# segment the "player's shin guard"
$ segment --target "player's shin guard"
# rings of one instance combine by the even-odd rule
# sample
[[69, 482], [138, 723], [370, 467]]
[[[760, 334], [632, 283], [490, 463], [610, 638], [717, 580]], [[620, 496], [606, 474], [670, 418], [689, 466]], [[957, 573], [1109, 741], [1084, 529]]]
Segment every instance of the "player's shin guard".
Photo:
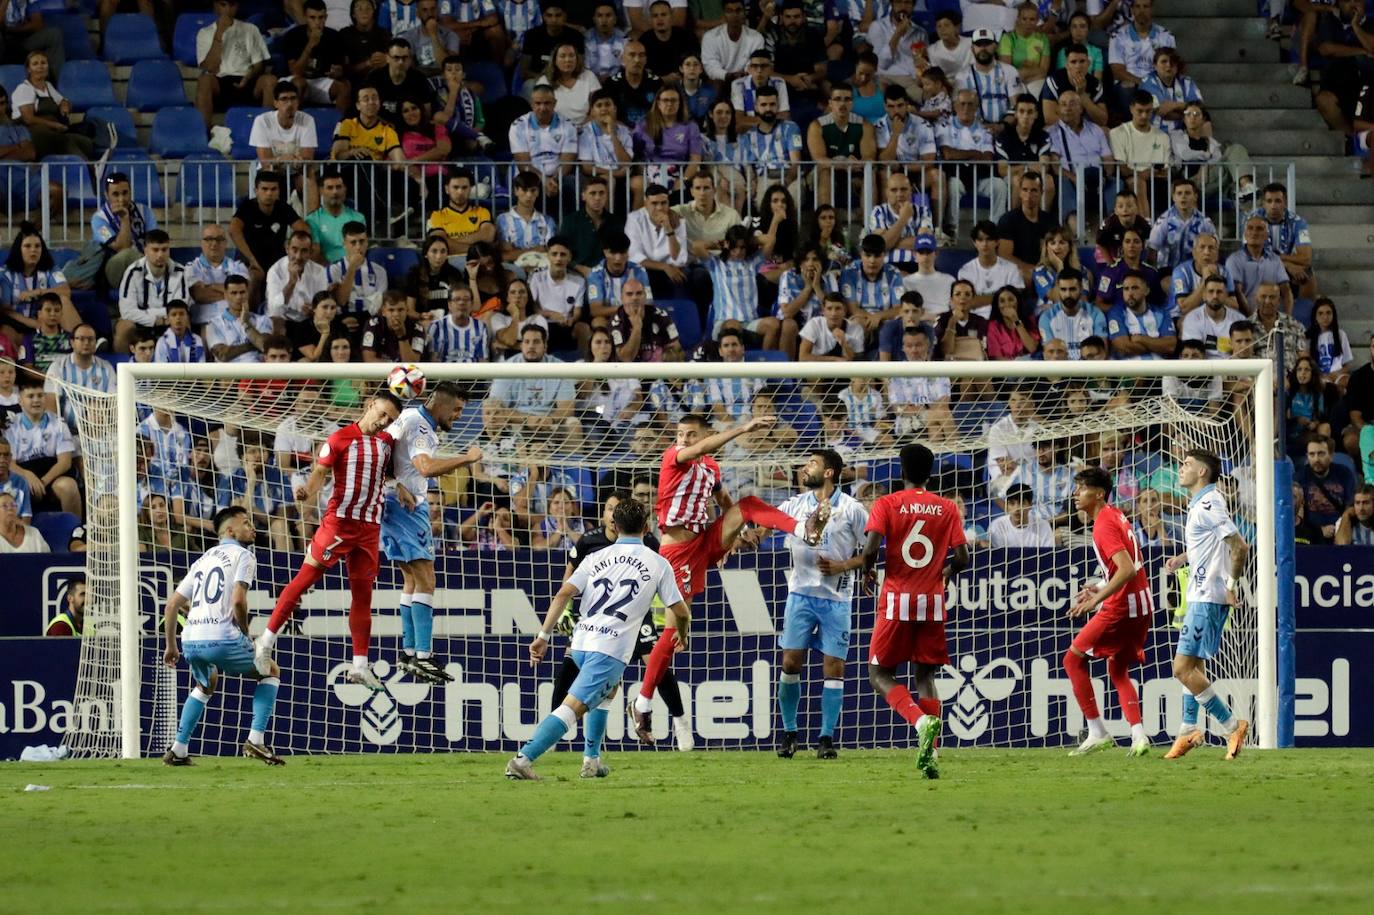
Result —
[[789, 732], [794, 732], [798, 730], [797, 719], [801, 689], [799, 673], [780, 673], [778, 687], [778, 703], [784, 731]]
[[415, 650], [415, 629], [411, 612], [413, 596], [408, 594], [403, 594], [398, 605], [402, 626], [403, 651], [408, 654]]
[[1129, 724], [1136, 725], [1142, 723], [1141, 706], [1139, 696], [1130, 676], [1130, 662], [1118, 655], [1108, 659], [1108, 673], [1118, 697], [1123, 716]]
[[822, 692], [821, 705], [822, 710], [820, 736], [833, 738], [841, 714], [843, 702], [843, 681], [838, 679], [826, 679], [824, 683]]
[[520, 750], [520, 755], [531, 761], [535, 760], [554, 746], [561, 737], [576, 725], [576, 715], [568, 705], [560, 705], [538, 725], [533, 736]]
[[411, 618], [414, 631], [414, 645], [417, 657], [426, 658], [432, 654], [433, 630], [433, 594], [416, 592], [412, 597], [411, 612]]
[[673, 635], [673, 631], [669, 630], [662, 634], [646, 661], [644, 677], [639, 696], [647, 701], [651, 700], [671, 661], [671, 657], [676, 644]]
[[922, 717], [923, 713], [917, 702], [912, 697], [907, 687], [901, 684], [897, 684], [888, 691], [884, 697], [889, 706], [900, 716], [910, 724], [914, 725]]
[[186, 755], [186, 749], [210, 698], [210, 694], [204, 692], [200, 686], [196, 686], [189, 695], [183, 708], [173, 748], [177, 755]]
[[772, 506], [755, 496], [747, 496], [736, 503], [746, 521], [786, 534], [802, 535], [805, 528], [805, 521], [799, 521], [786, 513]]
[[1100, 720], [1100, 713], [1089, 671], [1087, 658], [1069, 650], [1063, 657], [1063, 666], [1070, 680], [1076, 701], [1088, 722]]
[[674, 718], [681, 719], [685, 717], [685, 708], [680, 687], [680, 682], [670, 668], [664, 674], [659, 684], [658, 691], [668, 709], [669, 714]]
[[349, 612], [349, 629], [351, 635], [355, 667], [360, 658], [365, 665], [369, 651], [372, 616], [372, 607], [373, 581], [366, 578], [350, 576], [350, 583], [351, 600]]
[[584, 757], [593, 758], [599, 758], [611, 707], [612, 699], [607, 699], [599, 706], [586, 714], [584, 722], [585, 739], [584, 750]]
[[275, 635], [296, 610], [304, 594], [317, 583], [324, 573], [324, 569], [305, 562], [296, 575], [281, 593], [268, 622], [266, 634]]
[[280, 686], [280, 678], [270, 677], [258, 681], [253, 694], [252, 703], [253, 713], [251, 730], [249, 738], [251, 742], [261, 744], [265, 743], [265, 732], [270, 721]]

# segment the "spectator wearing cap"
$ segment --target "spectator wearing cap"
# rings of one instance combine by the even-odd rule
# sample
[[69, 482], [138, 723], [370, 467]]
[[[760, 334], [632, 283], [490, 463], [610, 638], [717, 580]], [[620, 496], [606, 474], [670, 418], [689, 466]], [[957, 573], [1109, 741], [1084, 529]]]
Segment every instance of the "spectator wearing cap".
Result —
[[1111, 308], [1106, 317], [1106, 333], [1114, 358], [1170, 359], [1176, 350], [1177, 340], [1174, 323], [1166, 307], [1152, 306], [1148, 301], [1148, 279], [1139, 269], [1127, 269], [1117, 279], [1120, 302]]
[[1054, 532], [1048, 521], [1031, 515], [1031, 509], [1034, 503], [1034, 491], [1030, 485], [1019, 482], [1008, 487], [1003, 497], [1005, 513], [994, 519], [988, 527], [989, 546], [993, 549], [1026, 548], [1049, 548], [1055, 545]]
[[[999, 162], [998, 173], [1016, 186], [1023, 174], [1029, 171], [1040, 176], [1042, 188], [1041, 207], [1054, 199], [1055, 188], [1052, 165], [1053, 152], [1048, 135], [1040, 124], [1040, 109], [1033, 95], [1023, 94], [1016, 99], [1014, 124], [995, 138], [994, 149]], [[1038, 168], [1023, 163], [1042, 163], [1044, 167]]]
[[913, 97], [920, 97], [921, 92], [918, 75], [930, 65], [927, 56], [929, 41], [927, 33], [912, 17], [914, 0], [890, 0], [887, 15], [877, 15], [867, 33], [867, 39], [878, 59], [878, 76], [885, 85], [900, 85]]
[[1153, 118], [1154, 105], [1152, 95], [1142, 90], [1136, 90], [1130, 98], [1130, 119], [1112, 129], [1109, 136], [1113, 157], [1118, 165], [1122, 184], [1132, 187], [1146, 216], [1158, 211], [1168, 192], [1169, 169], [1172, 159], [1172, 146], [1168, 135], [1154, 125]]
[[1114, 31], [1109, 47], [1108, 60], [1116, 84], [1117, 102], [1122, 112], [1128, 111], [1131, 95], [1153, 71], [1154, 53], [1162, 47], [1175, 47], [1176, 41], [1172, 33], [1153, 22], [1153, 0], [1133, 0], [1130, 10], [1131, 22]]
[[1081, 343], [1089, 337], [1105, 337], [1107, 333], [1106, 319], [1101, 310], [1081, 299], [1082, 285], [1082, 274], [1072, 268], [1061, 270], [1056, 280], [1056, 289], [1059, 301], [1053, 303], [1039, 316], [1039, 333], [1043, 340], [1058, 339], [1067, 345], [1069, 358], [1074, 359], [1080, 358]]
[[1224, 273], [1235, 283], [1235, 294], [1242, 311], [1249, 313], [1253, 311], [1252, 303], [1261, 284], [1272, 283], [1279, 287], [1284, 310], [1291, 314], [1293, 307], [1293, 294], [1283, 262], [1268, 246], [1269, 236], [1268, 225], [1263, 217], [1251, 215], [1245, 222], [1243, 232], [1243, 246], [1228, 257], [1225, 263]]
[[1275, 182], [1265, 186], [1262, 191], [1262, 206], [1250, 215], [1260, 215], [1265, 219], [1269, 246], [1282, 260], [1290, 281], [1302, 296], [1309, 297], [1315, 293], [1315, 279], [1312, 267], [1313, 253], [1310, 231], [1306, 220], [1288, 208], [1287, 185]]
[[993, 137], [980, 118], [978, 96], [974, 89], [962, 88], [955, 93], [954, 116], [937, 129], [937, 139], [945, 165], [948, 184], [945, 191], [946, 225], [953, 237], [959, 237], [960, 201], [966, 192], [973, 192], [988, 199], [987, 219], [999, 219], [1006, 209], [1007, 192], [1005, 182], [996, 175], [995, 166], [991, 164], [995, 158]]
[[1073, 42], [1064, 51], [1064, 65], [1047, 78], [1039, 97], [1045, 125], [1051, 126], [1059, 120], [1059, 96], [1066, 91], [1072, 91], [1076, 93], [1087, 118], [1105, 129], [1108, 123], [1108, 112], [1105, 103], [1105, 90], [1101, 80], [1090, 71], [1090, 58], [1088, 46]]
[[972, 89], [978, 98], [980, 115], [988, 130], [995, 134], [1011, 124], [1013, 116], [1013, 103], [1016, 98], [1027, 91], [1015, 67], [997, 59], [997, 37], [990, 29], [977, 29], [972, 33], [973, 65], [955, 80], [956, 89]]
[[932, 231], [918, 231], [914, 246], [917, 270], [902, 279], [904, 289], [920, 294], [922, 307], [927, 319], [937, 318], [949, 310], [951, 289], [956, 277], [940, 271], [936, 267], [937, 240]]
[[992, 297], [997, 289], [1008, 285], [1023, 289], [1025, 285], [1021, 272], [1016, 265], [999, 254], [1001, 238], [998, 227], [990, 221], [984, 220], [973, 226], [972, 237], [977, 255], [961, 267], [957, 278], [967, 281], [973, 286], [975, 293], [973, 308], [976, 314], [985, 319], [991, 317]]

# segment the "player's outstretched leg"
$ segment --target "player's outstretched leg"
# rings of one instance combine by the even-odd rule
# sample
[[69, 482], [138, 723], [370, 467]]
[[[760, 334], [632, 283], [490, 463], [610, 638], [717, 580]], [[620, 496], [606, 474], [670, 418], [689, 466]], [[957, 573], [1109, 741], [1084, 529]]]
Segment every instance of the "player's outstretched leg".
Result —
[[578, 701], [570, 697], [537, 725], [535, 733], [514, 758], [508, 761], [505, 771], [506, 777], [513, 780], [542, 780], [540, 776], [533, 771], [533, 763], [553, 746], [570, 730], [576, 727], [579, 716], [571, 704]]
[[603, 778], [609, 775], [611, 769], [601, 760], [601, 748], [613, 700], [609, 698], [586, 714], [584, 721], [585, 740], [583, 761], [580, 773], [580, 778]]
[[[808, 518], [800, 521], [755, 496], [747, 496], [738, 501], [723, 515], [726, 540], [732, 539], [733, 529], [737, 530], [744, 522], [757, 524], [782, 533], [797, 536], [814, 547], [819, 544], [830, 515], [830, 506], [828, 502], [821, 502]], [[737, 512], [738, 518], [730, 517]]]
[[1063, 656], [1063, 667], [1070, 680], [1075, 698], [1086, 720], [1089, 734], [1082, 743], [1071, 752], [1070, 756], [1080, 756], [1116, 745], [1109, 734], [1101, 717], [1088, 667], [1088, 657], [1072, 647]]
[[277, 634], [290, 618], [298, 607], [304, 594], [320, 580], [326, 570], [308, 557], [292, 580], [280, 594], [265, 630], [254, 643], [255, 663], [259, 672], [266, 675], [270, 665], [271, 653]]
[[370, 668], [368, 658], [372, 617], [372, 597], [377, 566], [375, 560], [369, 560], [362, 550], [356, 550], [347, 557], [350, 593], [349, 626], [353, 652], [352, 667], [347, 676], [348, 682], [365, 686], [375, 692], [383, 691], [385, 686]]
[[280, 685], [280, 678], [276, 675], [260, 679], [255, 688], [253, 696], [253, 713], [252, 724], [248, 738], [243, 747], [243, 752], [246, 757], [257, 759], [269, 765], [284, 765], [285, 761], [275, 755], [265, 742], [265, 735], [277, 697]]
[[1117, 653], [1108, 659], [1108, 673], [1118, 698], [1124, 717], [1131, 727], [1131, 747], [1128, 755], [1135, 757], [1148, 756], [1151, 744], [1143, 726], [1140, 699], [1130, 674], [1131, 662], [1129, 658]]

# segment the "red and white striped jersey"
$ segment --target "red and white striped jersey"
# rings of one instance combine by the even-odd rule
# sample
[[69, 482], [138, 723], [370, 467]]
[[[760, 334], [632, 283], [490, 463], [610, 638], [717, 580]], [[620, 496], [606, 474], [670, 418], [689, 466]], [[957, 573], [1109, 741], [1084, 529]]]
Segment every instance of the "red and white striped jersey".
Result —
[[710, 455], [704, 455], [689, 463], [683, 464], [676, 461], [680, 446], [675, 445], [665, 450], [661, 464], [656, 510], [660, 531], [673, 526], [683, 526], [695, 532], [703, 531], [709, 523], [709, 506], [722, 478], [720, 467]]
[[945, 586], [943, 569], [951, 549], [966, 544], [962, 520], [956, 505], [950, 500], [920, 488], [900, 490], [877, 499], [871, 509], [865, 530], [882, 534], [885, 540], [884, 579], [876, 610], [879, 616], [902, 621], [926, 622], [945, 619]]
[[319, 451], [318, 462], [333, 470], [333, 490], [325, 512], [340, 518], [380, 524], [385, 480], [394, 443], [393, 437], [385, 432], [370, 436], [363, 434], [357, 424], [353, 423], [333, 433]]
[[1102, 605], [1103, 610], [1133, 618], [1152, 615], [1153, 609], [1152, 599], [1140, 548], [1135, 538], [1129, 521], [1120, 510], [1110, 505], [1104, 505], [1098, 513], [1093, 523], [1093, 547], [1101, 566], [1104, 580], [1110, 580], [1116, 568], [1112, 558], [1119, 552], [1125, 551], [1136, 569], [1135, 575], [1123, 589], [1110, 596]]

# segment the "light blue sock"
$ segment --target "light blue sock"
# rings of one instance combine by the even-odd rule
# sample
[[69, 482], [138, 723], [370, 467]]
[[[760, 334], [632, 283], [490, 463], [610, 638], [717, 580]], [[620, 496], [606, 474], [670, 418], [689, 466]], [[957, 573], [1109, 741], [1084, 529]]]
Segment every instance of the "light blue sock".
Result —
[[834, 732], [838, 724], [843, 704], [843, 680], [826, 680], [822, 692], [822, 719], [820, 736], [833, 738]]
[[176, 742], [187, 745], [206, 707], [206, 701], [197, 694], [201, 691], [196, 687], [188, 697], [184, 705], [176, 737]]
[[1213, 720], [1222, 725], [1226, 725], [1232, 719], [1232, 712], [1228, 706], [1214, 691], [1213, 687], [1209, 686], [1197, 695], [1196, 701], [1204, 707]]
[[403, 649], [408, 652], [414, 652], [416, 645], [415, 629], [412, 617], [412, 604], [408, 596], [403, 596], [399, 605], [402, 627]]
[[783, 724], [784, 731], [798, 731], [797, 719], [801, 691], [800, 680], [800, 674], [781, 673], [779, 678], [778, 689], [778, 702]]
[[609, 709], [599, 707], [589, 711], [584, 720], [585, 739], [584, 756], [591, 758], [599, 758], [609, 715]]
[[412, 626], [414, 633], [414, 647], [417, 652], [427, 656], [432, 652], [433, 618], [432, 595], [416, 593], [412, 596], [411, 613]]
[[260, 732], [265, 732], [273, 710], [279, 689], [280, 681], [278, 677], [260, 679], [254, 691], [252, 703], [253, 707], [252, 730]]
[[1183, 699], [1183, 710], [1182, 714], [1183, 728], [1185, 730], [1191, 729], [1197, 726], [1199, 714], [1199, 704], [1197, 699], [1189, 692], [1185, 688]]
[[[576, 720], [575, 714], [566, 706], [561, 706], [539, 723], [533, 736], [520, 750], [520, 755], [531, 761], [536, 760], [558, 742]], [[571, 718], [572, 722], [567, 721]]]

